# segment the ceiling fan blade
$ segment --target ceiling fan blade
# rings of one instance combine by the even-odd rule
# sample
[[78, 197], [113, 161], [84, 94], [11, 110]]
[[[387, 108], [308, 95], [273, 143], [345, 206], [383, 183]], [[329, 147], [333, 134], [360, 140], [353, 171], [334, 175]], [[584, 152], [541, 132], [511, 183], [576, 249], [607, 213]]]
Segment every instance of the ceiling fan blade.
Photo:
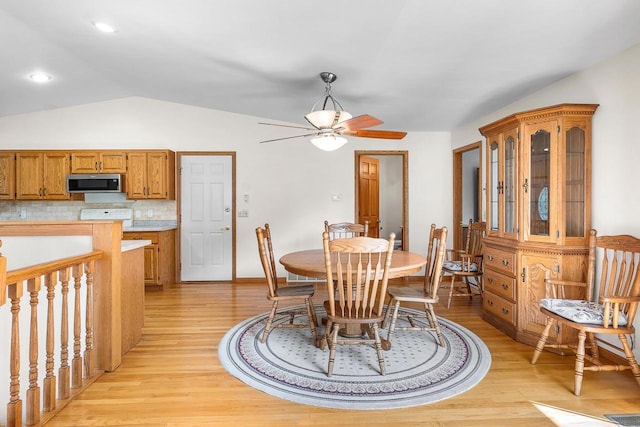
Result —
[[309, 130], [315, 131], [317, 129], [305, 127], [301, 126], [289, 125], [280, 124], [272, 123], [260, 122], [257, 124], [266, 125], [283, 127], [300, 129]]
[[260, 143], [264, 143], [278, 141], [291, 139], [296, 138], [300, 138], [304, 137], [313, 136], [317, 135], [317, 133], [309, 133], [311, 134], [299, 135], [294, 136], [272, 139], [268, 140], [260, 141]]
[[367, 114], [363, 115], [357, 116], [345, 121], [338, 123], [337, 125], [339, 128], [343, 128], [347, 131], [355, 131], [361, 129], [377, 126], [384, 122], [374, 117]]
[[346, 136], [365, 137], [369, 138], [390, 139], [401, 139], [406, 136], [407, 132], [394, 131], [378, 130], [357, 130], [353, 131], [343, 131], [339, 133]]

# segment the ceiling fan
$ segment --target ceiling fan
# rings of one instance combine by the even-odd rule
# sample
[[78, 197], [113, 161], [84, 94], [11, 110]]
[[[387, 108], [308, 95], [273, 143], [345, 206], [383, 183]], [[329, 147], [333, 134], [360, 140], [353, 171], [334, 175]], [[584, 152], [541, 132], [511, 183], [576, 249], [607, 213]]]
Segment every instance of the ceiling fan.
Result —
[[[304, 134], [261, 141], [263, 143], [305, 137], [312, 137], [311, 142], [317, 147], [326, 151], [332, 151], [338, 149], [347, 142], [346, 136], [386, 139], [403, 139], [407, 132], [380, 130], [370, 130], [365, 128], [381, 125], [382, 121], [372, 116], [365, 114], [354, 117], [343, 109], [341, 104], [331, 95], [331, 85], [337, 78], [336, 74], [329, 72], [321, 72], [320, 77], [325, 83], [325, 94], [313, 104], [310, 112], [304, 116], [307, 121], [312, 127], [294, 126], [260, 122], [259, 124], [308, 130], [313, 132]], [[321, 109], [316, 109], [321, 104]]]

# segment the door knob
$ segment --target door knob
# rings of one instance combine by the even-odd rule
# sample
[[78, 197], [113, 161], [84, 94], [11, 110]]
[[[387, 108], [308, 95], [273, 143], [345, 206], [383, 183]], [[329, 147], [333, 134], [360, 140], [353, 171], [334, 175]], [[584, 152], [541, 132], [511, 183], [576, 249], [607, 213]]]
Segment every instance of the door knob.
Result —
[[226, 227], [222, 227], [221, 230], [222, 231], [226, 231], [230, 230], [230, 227], [228, 226], [224, 226]]

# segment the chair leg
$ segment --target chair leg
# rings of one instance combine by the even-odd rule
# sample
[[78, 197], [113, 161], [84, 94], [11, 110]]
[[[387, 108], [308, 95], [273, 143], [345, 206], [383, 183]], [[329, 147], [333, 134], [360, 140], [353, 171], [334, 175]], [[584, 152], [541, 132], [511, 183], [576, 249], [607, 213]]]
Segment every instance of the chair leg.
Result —
[[307, 314], [310, 328], [311, 328], [313, 342], [315, 346], [317, 340], [316, 323], [317, 322], [312, 302], [310, 298], [306, 298], [305, 300], [305, 304], [307, 309]]
[[553, 323], [553, 319], [547, 317], [547, 322], [544, 330], [535, 348], [533, 356], [530, 364], [535, 364], [537, 361], [540, 355], [544, 349], [546, 341]]
[[435, 330], [439, 343], [441, 347], [446, 347], [444, 339], [432, 304], [425, 303], [425, 311], [431, 327]]
[[338, 338], [338, 333], [341, 326], [337, 323], [332, 324], [331, 336], [329, 346], [330, 350], [329, 354], [328, 371], [327, 376], [331, 378], [333, 370], [335, 359], [337, 342]]
[[271, 310], [264, 330], [261, 337], [261, 341], [263, 344], [266, 340], [272, 328], [272, 324], [277, 310], [278, 305], [278, 301], [273, 301]]
[[[388, 347], [387, 350], [391, 348], [391, 345], [392, 335], [395, 330], [395, 327], [397, 319], [399, 309], [400, 305], [400, 301], [394, 300], [392, 300], [396, 302], [393, 306], [393, 312], [390, 314], [391, 318], [391, 322], [388, 331], [386, 342], [387, 344], [384, 346]], [[388, 306], [388, 311], [391, 310], [391, 306]]]
[[456, 275], [452, 273], [451, 278], [451, 284], [450, 284], [448, 300], [447, 307], [449, 310], [452, 300], [455, 282]]
[[618, 336], [621, 343], [623, 347], [625, 355], [630, 366], [634, 376], [638, 384], [640, 385], [640, 368], [630, 347], [627, 340], [626, 335], [620, 334]]
[[389, 323], [389, 318], [391, 313], [392, 307], [395, 303], [395, 299], [391, 298], [387, 306], [385, 314], [383, 321], [380, 328], [384, 329], [386, 328], [388, 323]]
[[379, 331], [377, 323], [373, 323], [372, 326], [375, 342], [375, 348], [377, 352], [377, 355], [379, 363], [381, 375], [386, 375], [386, 372], [384, 356], [381, 339], [379, 333]]
[[585, 347], [586, 333], [583, 331], [578, 331], [578, 345], [576, 351], [575, 375], [574, 382], [574, 393], [577, 397], [580, 395], [583, 376], [584, 365]]
[[463, 277], [463, 281], [465, 284], [467, 289], [468, 297], [469, 295], [469, 300], [472, 301], [473, 297], [473, 296], [469, 279], [467, 276]]

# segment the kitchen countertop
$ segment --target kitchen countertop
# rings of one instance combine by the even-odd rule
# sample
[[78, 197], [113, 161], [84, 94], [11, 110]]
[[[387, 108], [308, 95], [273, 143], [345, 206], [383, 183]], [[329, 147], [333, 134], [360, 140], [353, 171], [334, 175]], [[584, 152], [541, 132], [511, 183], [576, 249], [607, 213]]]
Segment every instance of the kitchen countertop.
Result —
[[177, 221], [171, 220], [161, 220], [151, 221], [145, 220], [147, 221], [133, 221], [133, 226], [127, 226], [123, 227], [123, 232], [132, 232], [155, 231], [163, 231], [172, 230], [177, 228]]
[[121, 251], [124, 252], [140, 248], [148, 245], [151, 244], [151, 240], [122, 240], [121, 243]]

